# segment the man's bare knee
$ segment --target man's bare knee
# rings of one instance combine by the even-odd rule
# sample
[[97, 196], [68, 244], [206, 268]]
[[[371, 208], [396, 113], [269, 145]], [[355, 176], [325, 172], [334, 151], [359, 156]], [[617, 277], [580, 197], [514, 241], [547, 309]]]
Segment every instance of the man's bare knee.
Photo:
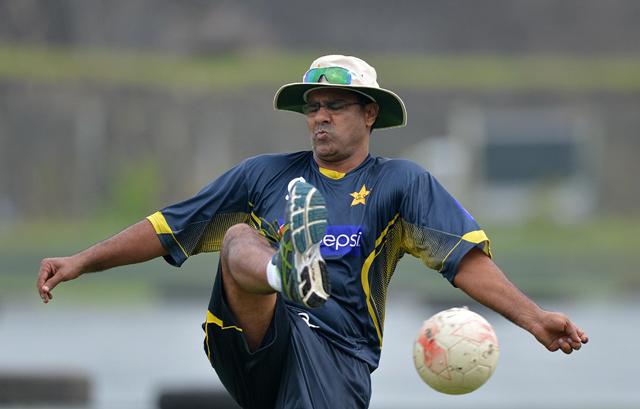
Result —
[[240, 224], [236, 224], [230, 227], [225, 233], [220, 250], [220, 254], [223, 270], [228, 275], [232, 276], [231, 271], [236, 270], [236, 261], [239, 251], [242, 246], [242, 242], [247, 240], [250, 235], [254, 234], [255, 230], [246, 224], [242, 223]]
[[227, 230], [223, 238], [220, 251], [220, 256], [223, 261], [228, 263], [230, 258], [234, 257], [242, 247], [250, 245], [250, 243], [256, 239], [257, 231], [247, 224], [241, 223], [232, 226]]
[[239, 285], [241, 289], [253, 293], [262, 294], [272, 292], [266, 281], [266, 266], [272, 256], [275, 252], [269, 245], [268, 241], [249, 225], [243, 224], [236, 224], [228, 229], [223, 239], [220, 253], [223, 272], [231, 278]]
[[221, 251], [228, 248], [233, 245], [235, 241], [246, 239], [249, 239], [253, 236], [258, 235], [257, 231], [249, 225], [243, 223], [239, 223], [232, 226], [227, 230], [223, 238], [221, 247]]

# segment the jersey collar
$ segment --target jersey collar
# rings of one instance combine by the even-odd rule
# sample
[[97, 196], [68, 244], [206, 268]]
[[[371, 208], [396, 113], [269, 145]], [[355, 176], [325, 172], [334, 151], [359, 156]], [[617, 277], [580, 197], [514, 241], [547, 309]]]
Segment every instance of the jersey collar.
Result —
[[359, 165], [348, 173], [340, 172], [333, 170], [325, 168], [319, 166], [314, 159], [312, 154], [312, 162], [314, 167], [324, 176], [330, 179], [335, 180], [339, 180], [344, 178], [347, 176], [356, 172], [365, 166], [374, 159], [372, 157], [369, 153], [364, 161]]

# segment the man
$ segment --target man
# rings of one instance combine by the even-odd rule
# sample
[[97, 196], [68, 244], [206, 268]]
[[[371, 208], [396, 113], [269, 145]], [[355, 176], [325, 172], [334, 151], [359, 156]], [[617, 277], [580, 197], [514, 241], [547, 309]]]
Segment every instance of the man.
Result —
[[406, 252], [415, 256], [479, 302], [490, 307], [533, 334], [546, 348], [571, 353], [589, 338], [563, 314], [544, 311], [514, 287], [490, 259], [489, 240], [471, 216], [428, 172], [411, 162], [370, 156], [369, 139], [372, 130], [406, 125], [406, 110], [400, 97], [378, 85], [375, 70], [359, 58], [333, 55], [315, 60], [300, 83], [286, 84], [275, 94], [275, 108], [304, 113], [311, 134], [312, 152], [258, 156], [243, 161], [186, 201], [161, 210], [115, 236], [73, 256], [42, 260], [37, 286], [41, 297], [48, 302], [56, 285], [85, 273], [161, 257], [178, 267], [190, 256], [204, 251], [220, 251], [220, 261], [205, 324], [205, 352], [226, 388], [244, 408], [366, 408], [370, 397], [370, 374], [377, 366], [381, 351], [387, 285], [398, 261]]

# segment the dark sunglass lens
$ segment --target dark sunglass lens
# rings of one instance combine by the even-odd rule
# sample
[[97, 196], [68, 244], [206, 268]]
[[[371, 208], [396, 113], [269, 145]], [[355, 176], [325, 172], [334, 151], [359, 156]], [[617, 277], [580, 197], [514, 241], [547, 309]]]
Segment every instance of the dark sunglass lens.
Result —
[[302, 112], [305, 114], [314, 113], [320, 110], [320, 104], [318, 103], [308, 103], [302, 106]]
[[336, 100], [338, 101], [331, 101], [326, 103], [325, 105], [328, 110], [333, 111], [339, 111], [345, 108], [348, 104], [347, 102], [340, 100]]

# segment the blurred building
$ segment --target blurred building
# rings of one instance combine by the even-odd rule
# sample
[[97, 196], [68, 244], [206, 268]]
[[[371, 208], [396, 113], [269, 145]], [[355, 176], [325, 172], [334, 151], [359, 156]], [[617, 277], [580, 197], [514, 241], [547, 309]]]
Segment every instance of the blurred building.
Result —
[[558, 223], [573, 223], [583, 221], [598, 210], [598, 191], [601, 184], [603, 151], [602, 144], [603, 135], [598, 119], [587, 111], [580, 111], [573, 108], [515, 108], [487, 109], [483, 107], [461, 107], [451, 112], [450, 134], [443, 137], [428, 138], [410, 148], [404, 155], [429, 168], [459, 199], [473, 206], [476, 213], [486, 221], [519, 223], [538, 219], [551, 220]]
[[[401, 54], [412, 55], [584, 55], [637, 57], [640, 53], [640, 2], [629, 0], [512, 1], [507, 0], [471, 1], [345, 2], [329, 1], [321, 3], [322, 12], [311, 15], [303, 2], [167, 1], [71, 1], [0, 0], [0, 46], [142, 51], [173, 55], [221, 57], [254, 49], [298, 51], [314, 55], [331, 52], [377, 55]], [[273, 112], [271, 102], [275, 88], [212, 92], [189, 92], [121, 83], [34, 81], [3, 73], [0, 59], [0, 221], [85, 215], [112, 200], [139, 202], [138, 208], [156, 207], [183, 198], [244, 157], [265, 152], [307, 149], [308, 139], [302, 119], [294, 114]], [[372, 153], [388, 156], [409, 156], [435, 172], [473, 210], [507, 220], [527, 215], [550, 214], [560, 220], [596, 213], [637, 212], [640, 186], [632, 177], [639, 171], [635, 155], [640, 151], [640, 92], [637, 87], [601, 90], [497, 89], [414, 88], [407, 84], [396, 87], [409, 109], [409, 127], [398, 130], [373, 132]]]

